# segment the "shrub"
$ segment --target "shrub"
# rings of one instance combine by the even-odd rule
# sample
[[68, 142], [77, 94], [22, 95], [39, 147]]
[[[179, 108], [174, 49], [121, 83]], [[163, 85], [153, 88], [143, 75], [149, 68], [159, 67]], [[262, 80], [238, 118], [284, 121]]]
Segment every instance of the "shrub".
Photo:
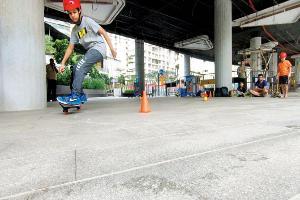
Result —
[[101, 79], [89, 78], [88, 78], [84, 80], [83, 84], [83, 88], [86, 89], [105, 89], [105, 81]]
[[66, 86], [70, 85], [71, 77], [71, 72], [70, 68], [66, 67], [64, 72], [62, 73], [58, 73], [57, 76], [57, 84], [60, 85], [66, 85]]
[[134, 90], [126, 90], [122, 93], [125, 94], [134, 94]]

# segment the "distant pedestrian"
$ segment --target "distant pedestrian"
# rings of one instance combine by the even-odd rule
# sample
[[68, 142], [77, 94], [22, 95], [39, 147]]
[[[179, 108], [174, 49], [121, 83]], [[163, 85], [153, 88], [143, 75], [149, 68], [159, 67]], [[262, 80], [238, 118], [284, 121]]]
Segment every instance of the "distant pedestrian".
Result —
[[54, 59], [51, 58], [50, 61], [51, 62], [47, 65], [46, 66], [47, 85], [47, 101], [56, 101], [56, 92], [57, 76], [58, 70], [55, 65]]
[[284, 52], [281, 52], [279, 56], [280, 60], [281, 60], [278, 65], [277, 75], [277, 79], [279, 79], [279, 82], [282, 93], [284, 98], [288, 97], [288, 93], [289, 81], [291, 76], [292, 68], [292, 63], [291, 65], [290, 61], [286, 60], [287, 56], [288, 55]]

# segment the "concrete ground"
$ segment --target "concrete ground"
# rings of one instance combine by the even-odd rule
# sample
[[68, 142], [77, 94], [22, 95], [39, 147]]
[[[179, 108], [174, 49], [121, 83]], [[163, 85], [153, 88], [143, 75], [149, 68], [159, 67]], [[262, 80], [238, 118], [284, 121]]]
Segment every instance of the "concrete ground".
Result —
[[209, 200], [250, 199], [295, 200], [300, 198], [300, 95], [293, 93], [288, 99], [260, 98], [212, 98], [207, 103], [198, 98], [178, 98], [174, 97], [150, 99], [152, 112], [147, 114], [139, 114], [139, 99], [114, 99], [92, 98], [80, 112], [67, 115], [63, 115], [60, 107], [55, 103], [49, 103], [48, 109], [37, 111], [0, 113], [0, 199], [35, 200], [39, 199], [68, 200], [153, 200]]

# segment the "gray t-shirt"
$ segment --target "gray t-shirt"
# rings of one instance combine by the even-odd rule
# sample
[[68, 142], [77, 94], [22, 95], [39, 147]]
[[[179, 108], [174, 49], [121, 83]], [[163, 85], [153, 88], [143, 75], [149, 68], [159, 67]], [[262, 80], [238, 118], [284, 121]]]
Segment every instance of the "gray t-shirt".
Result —
[[100, 25], [90, 18], [83, 15], [82, 20], [80, 25], [75, 25], [73, 29], [72, 30], [70, 41], [71, 44], [80, 44], [87, 50], [91, 49], [95, 49], [99, 51], [102, 55], [104, 59], [106, 56], [106, 46], [102, 37], [98, 34], [99, 28], [100, 30]]

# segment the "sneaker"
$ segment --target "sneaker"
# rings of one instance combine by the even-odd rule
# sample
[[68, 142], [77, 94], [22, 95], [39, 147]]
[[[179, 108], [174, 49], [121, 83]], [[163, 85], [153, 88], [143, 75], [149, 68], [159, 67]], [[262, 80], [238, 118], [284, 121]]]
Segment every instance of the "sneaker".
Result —
[[[85, 93], [82, 92], [79, 97], [81, 101], [81, 104], [83, 104], [87, 102], [87, 95], [86, 97]], [[65, 98], [70, 98], [73, 94], [73, 92], [68, 95], [64, 96], [62, 96], [60, 97], [60, 101], [62, 101], [66, 102]]]
[[83, 93], [81, 93], [80, 96], [81, 103], [83, 104], [87, 102], [87, 96]]
[[60, 103], [70, 105], [80, 105], [81, 103], [81, 101], [80, 96], [76, 95], [75, 93], [71, 93], [70, 95], [65, 96], [61, 96], [57, 97], [57, 101]]
[[67, 98], [70, 98], [73, 94], [73, 92], [70, 93], [70, 94], [63, 96], [59, 96], [55, 99], [60, 103], [67, 104]]

